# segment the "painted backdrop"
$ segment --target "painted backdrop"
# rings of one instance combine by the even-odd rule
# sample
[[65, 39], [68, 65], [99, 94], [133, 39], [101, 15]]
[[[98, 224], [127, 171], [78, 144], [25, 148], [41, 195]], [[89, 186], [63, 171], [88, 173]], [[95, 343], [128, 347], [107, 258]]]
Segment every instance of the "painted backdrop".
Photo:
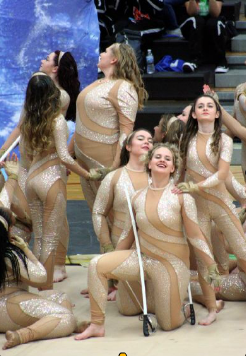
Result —
[[54, 50], [71, 51], [77, 62], [80, 75], [81, 89], [96, 79], [97, 75], [98, 48], [99, 38], [99, 29], [96, 11], [93, 0], [0, 0], [0, 146], [18, 122], [21, 108], [23, 104], [26, 86], [31, 74], [39, 69], [41, 59]]

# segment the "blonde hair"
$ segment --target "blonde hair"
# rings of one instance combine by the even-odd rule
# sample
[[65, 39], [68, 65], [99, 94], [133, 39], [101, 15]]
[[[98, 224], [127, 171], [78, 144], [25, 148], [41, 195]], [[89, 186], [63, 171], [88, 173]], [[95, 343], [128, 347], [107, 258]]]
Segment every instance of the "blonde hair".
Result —
[[123, 79], [131, 82], [135, 89], [137, 93], [138, 97], [138, 108], [141, 109], [143, 108], [144, 101], [148, 99], [148, 94], [144, 87], [144, 84], [140, 72], [137, 62], [136, 56], [134, 50], [130, 45], [122, 43], [116, 43], [112, 45], [111, 44], [110, 48], [113, 54], [117, 59], [117, 60], [112, 78], [115, 79]]
[[172, 175], [170, 176], [175, 176], [176, 172], [178, 172], [182, 162], [177, 146], [172, 144], [166, 143], [158, 143], [154, 145], [152, 149], [148, 151], [147, 155], [146, 153], [145, 165], [146, 171], [150, 173], [151, 171], [149, 168], [149, 163], [152, 159], [155, 153], [155, 151], [159, 149], [160, 148], [167, 148], [172, 154], [174, 168], [174, 172], [170, 174]]

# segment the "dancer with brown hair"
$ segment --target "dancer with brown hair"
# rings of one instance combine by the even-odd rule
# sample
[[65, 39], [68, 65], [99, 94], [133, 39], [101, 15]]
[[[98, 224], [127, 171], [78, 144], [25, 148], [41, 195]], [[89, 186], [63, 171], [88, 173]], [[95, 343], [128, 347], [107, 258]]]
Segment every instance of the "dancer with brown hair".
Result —
[[[80, 83], [78, 77], [77, 65], [71, 53], [57, 50], [48, 55], [46, 58], [41, 61], [40, 71], [45, 74], [51, 77], [51, 78], [60, 91], [61, 95], [60, 99], [61, 103], [62, 113], [68, 122], [70, 120], [75, 121], [76, 115], [76, 102], [80, 89]], [[24, 210], [24, 216], [22, 219], [24, 226], [19, 225], [14, 227], [14, 233], [28, 241], [32, 236], [26, 233], [25, 225], [28, 225], [31, 230], [30, 212], [28, 204], [26, 200], [25, 191], [25, 187], [27, 175], [31, 162], [20, 140], [20, 170], [18, 178], [18, 183], [13, 201], [14, 205], [12, 207], [17, 215], [20, 207]], [[58, 282], [67, 277], [65, 269], [65, 262], [69, 239], [69, 229], [66, 216], [65, 218], [64, 226], [61, 232], [60, 238], [57, 250], [54, 275], [54, 282]], [[23, 119], [24, 111], [22, 110], [19, 122], [6, 141], [1, 148], [0, 153], [4, 153], [17, 138], [20, 134], [20, 127]]]
[[68, 153], [67, 145], [68, 131], [66, 121], [61, 113], [60, 98], [60, 92], [50, 77], [45, 75], [37, 75], [32, 77], [28, 84], [24, 108], [25, 113], [21, 127], [21, 132], [24, 145], [28, 154], [31, 158], [31, 163], [26, 182], [26, 195], [30, 207], [33, 225], [34, 235], [34, 254], [44, 265], [47, 271], [47, 283], [42, 289], [53, 289], [53, 276], [56, 251], [59, 241], [61, 231], [64, 226], [60, 223], [65, 220], [66, 212], [66, 168], [87, 179], [89, 178], [89, 173], [78, 165]]
[[5, 163], [4, 166], [8, 175], [8, 179], [0, 195], [1, 208], [0, 209], [0, 279], [0, 332], [6, 332], [6, 340], [3, 349], [11, 348], [17, 345], [35, 340], [62, 337], [70, 334], [74, 331], [76, 324], [75, 318], [72, 312], [72, 307], [70, 302], [64, 293], [56, 292], [41, 292], [37, 294], [27, 292], [28, 286], [39, 287], [43, 285], [46, 281], [47, 277], [45, 269], [32, 253], [22, 238], [12, 235], [12, 226], [16, 222], [11, 210], [7, 209], [11, 204], [18, 175], [18, 163], [13, 155], [12, 160]]
[[[143, 129], [138, 129], [130, 134], [124, 142], [121, 152], [121, 160], [120, 167], [107, 175], [102, 182], [97, 193], [93, 209], [92, 217], [94, 228], [103, 252], [113, 251], [116, 247], [128, 234], [131, 227], [131, 222], [127, 219], [128, 211], [127, 201], [122, 189], [126, 186], [131, 197], [137, 190], [147, 187], [149, 183], [149, 179], [148, 174], [145, 169], [145, 165], [141, 158], [147, 152], [152, 148], [153, 144], [152, 134], [148, 131]], [[131, 300], [132, 295], [131, 291], [128, 296], [129, 285], [121, 281], [117, 286], [118, 287], [117, 298], [117, 305], [120, 312], [125, 314], [130, 312], [129, 308], [129, 303], [125, 302]], [[116, 290], [108, 295], [109, 300], [115, 300]], [[114, 217], [109, 227], [108, 215], [110, 211]], [[133, 297], [133, 304], [137, 301]]]
[[[173, 191], [176, 193], [190, 193], [194, 194], [195, 199], [198, 211], [199, 224], [207, 240], [207, 242], [211, 247], [211, 221], [213, 220], [218, 228], [224, 235], [234, 253], [237, 257], [241, 267], [246, 273], [246, 241], [238, 215], [232, 201], [225, 187], [225, 181], [228, 176], [233, 146], [231, 138], [221, 132], [221, 112], [220, 107], [216, 101], [209, 95], [203, 95], [197, 98], [192, 108], [183, 137], [181, 148], [182, 157], [185, 159], [186, 175], [186, 183], [182, 183]], [[203, 325], [210, 325], [216, 318], [216, 298], [213, 290], [200, 275], [199, 279], [203, 292], [209, 314], [205, 319], [199, 322]], [[203, 262], [198, 262], [199, 271], [204, 268]]]

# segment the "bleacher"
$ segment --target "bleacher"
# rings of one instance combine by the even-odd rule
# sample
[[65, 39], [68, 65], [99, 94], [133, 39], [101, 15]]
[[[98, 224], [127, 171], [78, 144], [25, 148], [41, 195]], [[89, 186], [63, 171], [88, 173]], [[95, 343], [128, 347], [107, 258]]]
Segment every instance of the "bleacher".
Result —
[[[151, 75], [144, 74], [143, 77], [146, 88], [149, 94], [149, 99], [144, 109], [138, 112], [135, 128], [144, 127], [151, 130], [159, 122], [161, 114], [168, 113], [177, 114], [196, 97], [202, 93], [202, 86], [207, 83], [216, 91], [220, 99], [221, 104], [231, 113], [233, 109], [234, 93], [235, 87], [239, 84], [246, 81], [246, 67], [244, 63], [246, 59], [246, 23], [245, 19], [246, 13], [246, 0], [240, 1], [230, 1], [224, 0], [222, 11], [222, 15], [228, 20], [232, 20], [236, 22], [236, 27], [239, 35], [233, 38], [228, 45], [227, 58], [230, 69], [228, 73], [222, 74], [214, 74], [215, 65], [209, 65], [201, 66], [196, 72], [189, 74], [170, 72], [157, 72]], [[185, 39], [173, 38], [159, 38], [153, 41], [152, 48], [156, 64], [164, 55], [170, 55], [174, 58], [188, 59], [188, 43]], [[240, 163], [240, 156], [235, 152], [233, 160], [235, 165]], [[240, 154], [240, 145], [238, 145], [238, 149]]]

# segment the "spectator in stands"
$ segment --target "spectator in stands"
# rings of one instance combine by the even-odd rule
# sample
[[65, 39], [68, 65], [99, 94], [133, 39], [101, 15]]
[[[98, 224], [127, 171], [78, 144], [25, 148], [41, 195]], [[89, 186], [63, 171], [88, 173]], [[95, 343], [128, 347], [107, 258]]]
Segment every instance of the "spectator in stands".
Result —
[[163, 10], [165, 26], [166, 26], [166, 33], [170, 35], [174, 35], [178, 36], [183, 37], [178, 23], [174, 7], [180, 6], [184, 5], [184, 4], [186, 0], [165, 0], [164, 3], [164, 10]]
[[101, 52], [105, 51], [106, 47], [110, 46], [111, 44], [115, 43], [115, 37], [116, 33], [120, 31], [127, 26], [128, 22], [129, 12], [132, 7], [127, 0], [94, 0], [96, 8], [98, 14], [98, 18], [100, 31], [100, 50]]
[[183, 63], [183, 71], [187, 73], [194, 72], [202, 62], [202, 59], [209, 54], [216, 65], [215, 73], [225, 73], [229, 70], [227, 64], [225, 53], [226, 36], [225, 33], [225, 25], [220, 17], [222, 6], [222, 0], [202, 0], [198, 1], [194, 0], [190, 0], [185, 3], [187, 13], [190, 17], [185, 20], [180, 26], [183, 36], [189, 41], [191, 61]]

